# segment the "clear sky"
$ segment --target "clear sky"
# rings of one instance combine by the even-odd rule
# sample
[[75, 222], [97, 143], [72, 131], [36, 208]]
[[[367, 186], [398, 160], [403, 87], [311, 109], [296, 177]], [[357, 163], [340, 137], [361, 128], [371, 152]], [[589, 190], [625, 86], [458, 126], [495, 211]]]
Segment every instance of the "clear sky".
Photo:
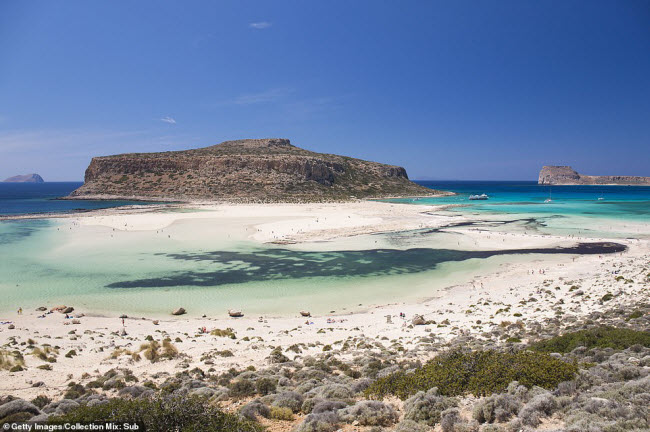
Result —
[[346, 1], [131, 1], [28, 1], [4, 0], [0, 2], [0, 178], [36, 171], [49, 181], [80, 180], [92, 156], [118, 153], [186, 149], [238, 138], [287, 137], [296, 145], [315, 151], [341, 154], [405, 166], [412, 179], [480, 179], [533, 180], [543, 164], [567, 164], [586, 174], [650, 175], [650, 1], [520, 1]]

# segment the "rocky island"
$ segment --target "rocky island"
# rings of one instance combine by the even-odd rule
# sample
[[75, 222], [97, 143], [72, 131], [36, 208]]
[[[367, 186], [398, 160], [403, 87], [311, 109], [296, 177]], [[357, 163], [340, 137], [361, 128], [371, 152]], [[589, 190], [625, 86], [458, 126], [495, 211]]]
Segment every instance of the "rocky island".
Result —
[[336, 155], [316, 153], [292, 145], [288, 139], [269, 138], [229, 141], [208, 147], [182, 151], [125, 154], [93, 158], [85, 173], [85, 184], [71, 194], [70, 198], [89, 199], [112, 199], [117, 198], [159, 200], [210, 200], [295, 202], [300, 201], [329, 201], [396, 196], [427, 196], [441, 193], [409, 181], [405, 168]]
[[650, 185], [650, 177], [632, 176], [600, 176], [584, 175], [579, 173], [569, 166], [544, 166], [540, 172], [538, 180], [538, 184], [543, 185], [645, 185]]
[[4, 182], [17, 183], [44, 183], [43, 179], [39, 174], [31, 173], [33, 174], [18, 175], [10, 177], [4, 180]]

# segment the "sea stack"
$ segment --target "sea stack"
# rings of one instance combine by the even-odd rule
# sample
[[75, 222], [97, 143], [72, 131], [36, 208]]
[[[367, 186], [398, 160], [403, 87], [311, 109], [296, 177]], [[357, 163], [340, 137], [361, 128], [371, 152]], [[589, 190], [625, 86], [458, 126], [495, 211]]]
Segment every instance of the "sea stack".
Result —
[[115, 198], [161, 200], [208, 200], [276, 202], [335, 201], [356, 198], [376, 198], [394, 196], [428, 196], [439, 192], [410, 182], [404, 168], [342, 156], [312, 152], [292, 145], [288, 139], [268, 138], [230, 141], [208, 147], [189, 150], [154, 153], [135, 153], [93, 158], [85, 174], [85, 184], [71, 194], [72, 198], [87, 198], [106, 199]]
[[650, 177], [630, 176], [600, 176], [584, 175], [579, 173], [569, 166], [544, 166], [539, 173], [538, 184], [543, 185], [644, 185], [642, 186], [650, 185]]
[[4, 182], [15, 183], [44, 183], [43, 179], [39, 174], [31, 173], [33, 174], [18, 175], [5, 179]]

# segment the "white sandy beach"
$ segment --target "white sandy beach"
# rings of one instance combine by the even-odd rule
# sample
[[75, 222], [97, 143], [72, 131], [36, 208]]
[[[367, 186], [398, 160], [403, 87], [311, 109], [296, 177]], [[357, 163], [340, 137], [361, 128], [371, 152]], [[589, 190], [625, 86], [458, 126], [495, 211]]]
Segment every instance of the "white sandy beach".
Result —
[[[503, 257], [493, 272], [471, 275], [468, 282], [431, 290], [425, 301], [403, 302], [397, 292], [393, 301], [351, 308], [353, 312], [340, 311], [304, 318], [297, 313], [259, 316], [228, 317], [226, 310], [203, 318], [195, 316], [200, 312], [189, 310], [189, 315], [176, 317], [166, 313], [127, 317], [123, 324], [116, 310], [99, 315], [72, 304], [78, 325], [56, 312], [37, 318], [43, 312], [4, 313], [1, 318], [0, 344], [11, 344], [25, 354], [26, 371], [18, 372], [1, 371], [0, 392], [29, 399], [41, 394], [57, 395], [70, 379], [82, 383], [114, 367], [129, 367], [141, 381], [195, 367], [205, 367], [205, 356], [216, 351], [231, 350], [233, 357], [212, 356], [210, 366], [218, 370], [264, 364], [273, 347], [303, 344], [302, 354], [287, 352], [288, 357], [321, 353], [326, 344], [336, 350], [349, 338], [399, 340], [409, 351], [418, 352], [422, 337], [432, 335], [445, 341], [466, 333], [479, 335], [506, 321], [536, 322], [555, 315], [558, 308], [564, 311], [563, 319], [567, 320], [618, 304], [629, 304], [648, 299], [647, 287], [640, 282], [648, 264], [650, 247], [647, 239], [618, 239], [629, 248], [626, 252], [603, 256], [593, 255], [586, 256], [550, 255], [536, 259]], [[220, 226], [219, 236], [250, 239], [260, 243], [289, 243], [298, 248], [335, 240], [361, 249], [370, 245], [349, 240], [369, 234], [439, 227], [472, 218], [437, 213], [437, 207], [388, 204], [375, 201], [343, 204], [267, 205], [201, 205], [198, 212], [138, 212], [130, 214], [123, 210], [103, 211], [85, 216], [70, 217], [63, 223], [81, 227], [101, 227], [125, 233], [171, 229], [178, 224], [201, 220]], [[571, 245], [585, 239], [512, 231], [456, 227], [445, 230], [461, 248], [474, 249], [553, 247]], [[109, 358], [116, 349], [137, 350], [149, 334], [157, 341], [169, 336], [182, 354], [180, 358], [154, 363], [133, 361], [129, 355]], [[50, 371], [36, 368], [46, 363], [30, 354], [27, 342], [30, 338], [37, 343], [58, 347], [59, 354]], [[236, 340], [198, 332], [204, 326], [207, 330], [233, 328]], [[421, 314], [436, 324], [408, 327], [414, 314]], [[600, 299], [608, 292], [615, 297], [605, 305]], [[615, 270], [632, 282], [616, 281]], [[77, 354], [70, 357], [64, 355], [72, 350]], [[406, 314], [406, 321], [399, 317], [400, 312]], [[42, 304], [49, 309], [58, 305]], [[9, 330], [9, 321], [16, 327]], [[44, 386], [32, 387], [41, 381]]]

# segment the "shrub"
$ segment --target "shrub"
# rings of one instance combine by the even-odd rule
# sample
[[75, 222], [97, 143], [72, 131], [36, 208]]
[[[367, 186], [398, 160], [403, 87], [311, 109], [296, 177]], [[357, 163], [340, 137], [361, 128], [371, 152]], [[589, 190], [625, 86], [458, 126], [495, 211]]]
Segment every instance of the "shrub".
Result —
[[256, 389], [258, 394], [267, 395], [275, 392], [277, 387], [277, 383], [275, 379], [265, 377], [260, 379], [256, 383]]
[[216, 430], [224, 432], [255, 432], [262, 431], [262, 427], [254, 423], [231, 414], [226, 413], [195, 398], [171, 397], [165, 398], [160, 397], [152, 399], [111, 399], [106, 403], [90, 406], [84, 405], [74, 409], [63, 415], [49, 417], [49, 424], [62, 425], [67, 423], [114, 422], [142, 423], [146, 430], [167, 431], [187, 431]]
[[399, 423], [394, 432], [429, 432], [430, 428], [423, 424], [416, 422], [412, 420], [406, 419]]
[[31, 401], [34, 405], [41, 409], [53, 401], [50, 398], [45, 395], [39, 395]]
[[236, 335], [233, 329], [231, 328], [227, 328], [225, 329], [215, 329], [210, 332], [211, 335], [219, 337], [227, 337], [231, 339], [236, 339]]
[[308, 393], [311, 395], [315, 395], [324, 399], [335, 399], [340, 400], [352, 398], [354, 394], [351, 389], [344, 385], [340, 384], [327, 384], [315, 388]]
[[627, 320], [639, 318], [643, 316], [645, 314], [639, 310], [637, 310], [633, 312], [628, 316]]
[[524, 425], [535, 427], [540, 424], [540, 417], [551, 415], [557, 407], [557, 403], [554, 397], [549, 393], [544, 393], [536, 396], [527, 403], [521, 410], [519, 414], [519, 418]]
[[478, 431], [479, 425], [474, 421], [468, 423], [463, 420], [460, 415], [460, 411], [456, 408], [449, 408], [442, 413], [441, 420], [441, 424], [442, 432], [463, 432]]
[[269, 407], [268, 407], [258, 399], [256, 399], [243, 406], [239, 411], [239, 415], [249, 420], [253, 421], [257, 420], [257, 415], [267, 418], [269, 418], [271, 414]]
[[306, 416], [302, 423], [297, 426], [293, 432], [333, 432], [338, 428], [339, 419], [335, 412], [324, 412], [322, 413], [310, 414]]
[[292, 410], [290, 408], [274, 406], [270, 406], [270, 418], [278, 420], [290, 421], [294, 418]]
[[172, 359], [178, 356], [178, 352], [177, 348], [173, 345], [169, 339], [165, 339], [162, 341], [162, 345], [156, 341], [152, 341], [145, 343], [141, 345], [140, 350], [145, 358], [153, 363], [165, 359]]
[[442, 395], [451, 396], [464, 395], [470, 393], [476, 396], [482, 396], [504, 391], [510, 382], [518, 381], [526, 387], [537, 386], [544, 388], [553, 388], [561, 382], [572, 379], [579, 368], [574, 364], [570, 364], [554, 358], [547, 354], [527, 351], [521, 351], [514, 353], [502, 353], [495, 350], [466, 352], [455, 350], [440, 355], [412, 373], [398, 372], [377, 380], [365, 391], [367, 395], [382, 397], [391, 394], [404, 399], [420, 391], [427, 391], [435, 386]]
[[405, 401], [404, 408], [404, 419], [412, 420], [418, 422], [425, 423], [432, 426], [440, 422], [442, 412], [449, 408], [455, 407], [458, 403], [455, 399], [439, 395], [436, 388], [432, 388], [426, 392], [421, 391]]
[[251, 380], [245, 379], [239, 379], [232, 382], [230, 386], [230, 395], [233, 397], [243, 397], [250, 396], [255, 394], [255, 386]]
[[340, 401], [333, 401], [327, 400], [317, 399], [317, 402], [313, 406], [311, 412], [316, 413], [329, 412], [327, 411], [335, 412], [346, 407], [348, 405], [344, 402]]
[[289, 361], [289, 358], [285, 356], [282, 352], [282, 348], [280, 347], [276, 347], [276, 348], [272, 350], [268, 358], [270, 363], [275, 364], [280, 363], [284, 363]]
[[291, 409], [292, 412], [296, 413], [300, 411], [303, 403], [303, 397], [299, 393], [291, 391], [287, 391], [279, 394], [275, 396], [272, 405], [278, 407], [287, 408]]
[[495, 421], [502, 422], [507, 421], [518, 413], [521, 405], [516, 397], [510, 394], [497, 394], [484, 399], [475, 405], [473, 409], [473, 418], [480, 423], [491, 423]]
[[338, 412], [340, 419], [348, 423], [352, 423], [356, 420], [360, 425], [371, 426], [388, 426], [397, 421], [398, 415], [394, 409], [390, 406], [378, 401], [366, 401], [358, 401], [355, 405], [343, 409]]
[[618, 350], [625, 349], [637, 343], [646, 347], [650, 347], [650, 332], [638, 331], [622, 328], [618, 328], [607, 326], [603, 326], [597, 328], [573, 332], [535, 343], [531, 345], [532, 349], [542, 352], [549, 352], [567, 353], [580, 346], [584, 346], [588, 349], [595, 348], [612, 348]]

